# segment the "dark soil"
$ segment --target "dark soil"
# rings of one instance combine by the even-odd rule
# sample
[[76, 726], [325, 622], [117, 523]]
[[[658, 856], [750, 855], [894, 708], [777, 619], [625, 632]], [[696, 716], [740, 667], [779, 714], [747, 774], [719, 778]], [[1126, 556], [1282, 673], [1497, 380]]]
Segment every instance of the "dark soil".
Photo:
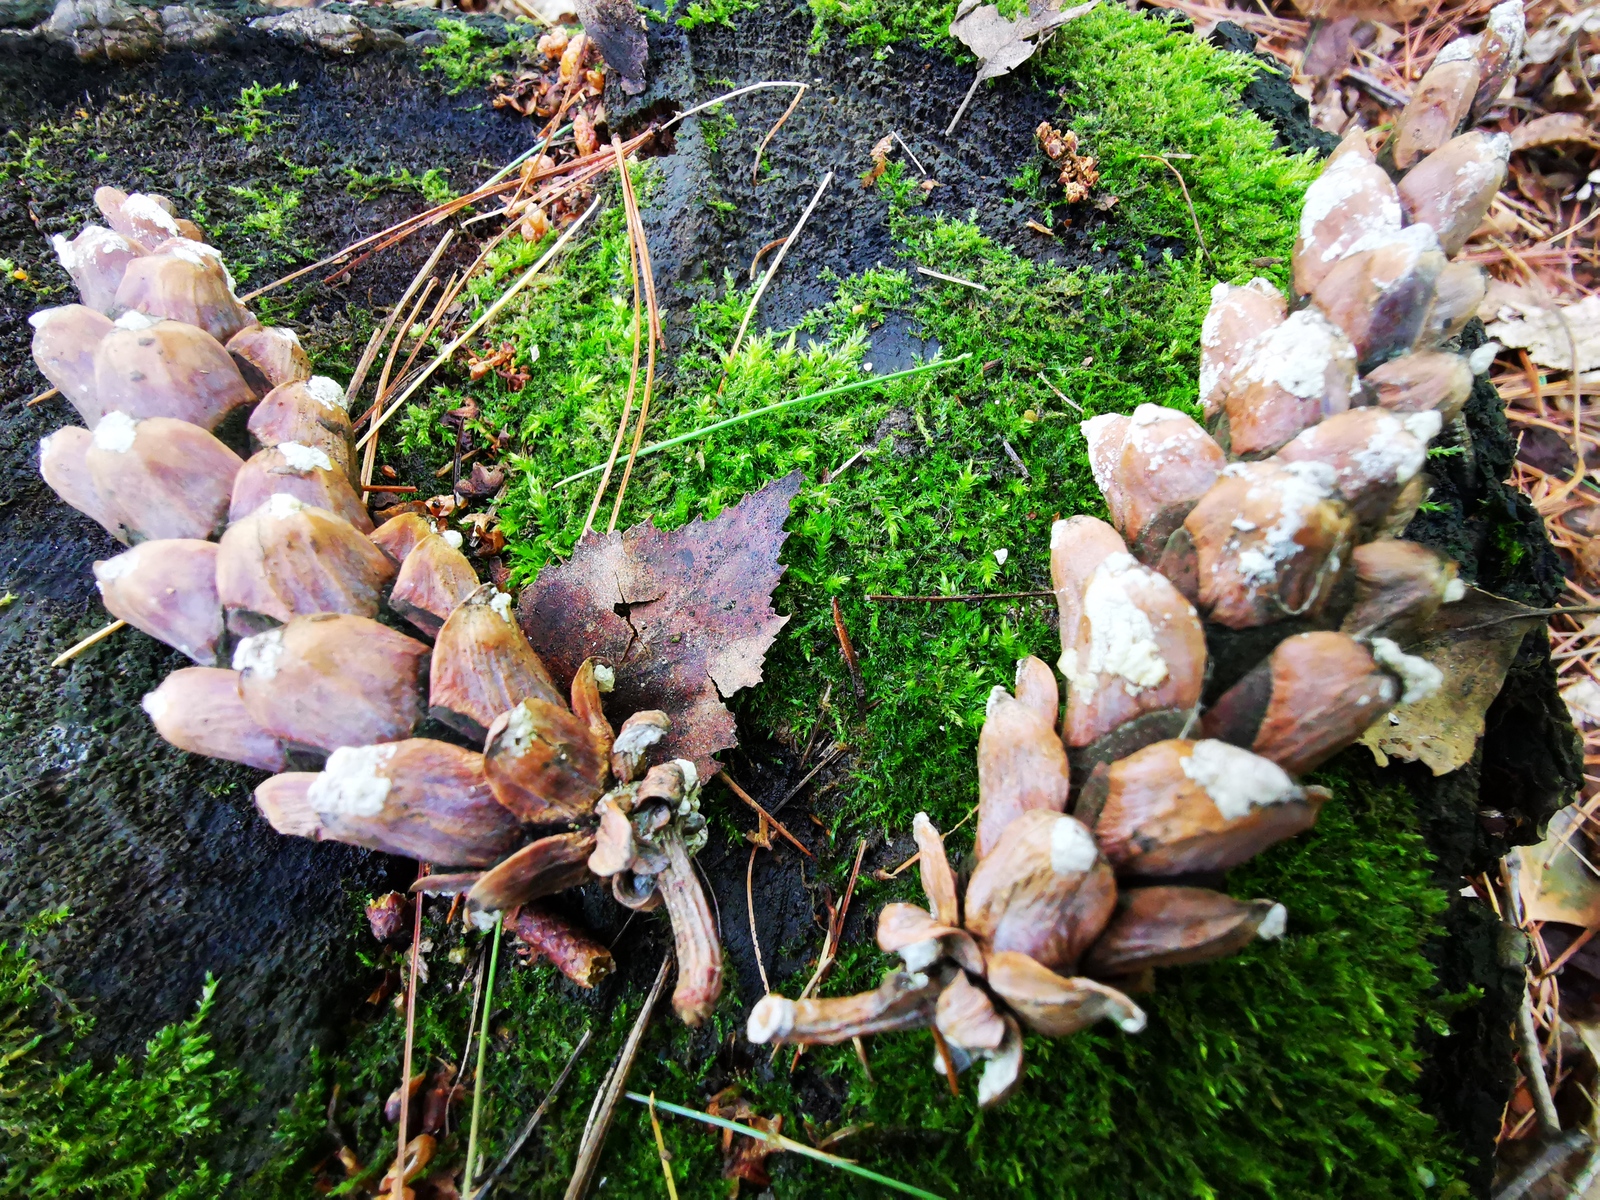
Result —
[[[27, 313], [59, 298], [0, 283], [0, 501], [0, 587], [20, 597], [0, 613], [0, 686], [8, 694], [0, 724], [0, 937], [44, 909], [65, 904], [73, 915], [37, 948], [51, 976], [99, 1015], [93, 1053], [125, 1052], [191, 1008], [208, 971], [222, 980], [212, 1029], [256, 1084], [234, 1166], [260, 1160], [273, 1114], [301, 1084], [311, 1048], [331, 1045], [370, 985], [358, 907], [363, 896], [409, 882], [410, 865], [345, 848], [277, 837], [253, 812], [248, 795], [260, 774], [172, 751], [152, 734], [137, 701], [181, 660], [144, 637], [126, 632], [58, 670], [49, 659], [104, 620], [87, 568], [117, 548], [96, 526], [58, 502], [37, 478], [35, 442], [71, 416], [62, 402], [22, 407], [43, 385], [28, 360]], [[444, 167], [461, 190], [526, 148], [531, 126], [488, 109], [478, 92], [448, 98], [406, 50], [332, 62], [246, 33], [221, 52], [117, 69], [81, 66], [29, 42], [0, 51], [0, 105], [12, 168], [0, 197], [0, 252], [49, 288], [66, 283], [39, 235], [77, 228], [98, 182], [168, 192], [186, 209], [203, 199], [223, 251], [261, 258], [256, 284], [417, 210], [414, 191], [361, 200], [333, 167], [370, 174]], [[726, 271], [744, 280], [756, 250], [789, 232], [827, 170], [836, 176], [761, 309], [762, 324], [786, 325], [833, 294], [823, 269], [843, 275], [895, 260], [880, 193], [860, 187], [874, 142], [897, 130], [934, 180], [933, 208], [966, 215], [1023, 253], [1109, 268], [1122, 254], [1114, 219], [1086, 213], [1052, 240], [1027, 231], [1031, 208], [1006, 182], [1057, 105], [1022, 72], [981, 90], [953, 140], [941, 132], [969, 84], [971, 66], [905, 47], [881, 63], [833, 38], [811, 55], [809, 17], [757, 13], [735, 30], [651, 25], [651, 87], [611, 112], [619, 129], [757, 79], [807, 79], [814, 94], [767, 149], [759, 187], [749, 177], [755, 147], [793, 95], [776, 90], [745, 99], [714, 152], [699, 121], [684, 124], [646, 214], [658, 283], [671, 311], [720, 291]], [[1540, 633], [1526, 639], [1474, 764], [1442, 780], [1400, 768], [1426, 814], [1441, 881], [1453, 895], [1462, 872], [1484, 870], [1509, 842], [1528, 842], [1577, 781], [1577, 758]], [[1434, 958], [1444, 990], [1485, 989], [1434, 1052], [1423, 1087], [1442, 1118], [1485, 1165], [1512, 1067], [1508, 1031], [1521, 968], [1482, 907], [1455, 901]], [[1496, 398], [1481, 385], [1466, 413], [1475, 455], [1442, 460], [1439, 495], [1448, 511], [1419, 520], [1412, 533], [1457, 555], [1468, 578], [1504, 594], [1547, 603], [1560, 575], [1533, 511], [1501, 484], [1512, 450]], [[277, 300], [326, 371], [348, 371], [378, 308], [393, 302], [429, 248], [417, 238], [337, 287], [314, 285]], [[763, 931], [764, 966], [774, 985], [800, 968], [822, 904], [807, 869], [760, 855], [749, 881]], [[740, 806], [700, 858], [720, 911], [728, 964], [747, 996], [763, 990], [743, 912], [748, 852], [737, 831], [754, 827]], [[661, 952], [644, 921], [625, 934], [615, 908], [579, 894], [568, 902], [616, 946], [620, 977], [592, 1000], [604, 1006], [627, 979], [648, 981]], [[765, 804], [777, 803], [803, 772], [762, 730], [747, 729], [732, 771]], [[286, 121], [251, 144], [219, 133], [204, 113], [227, 113], [247, 83], [299, 83], [271, 108]], [[300, 190], [289, 249], [242, 227], [251, 206], [228, 187]], [[1318, 144], [1293, 93], [1264, 80], [1249, 99], [1294, 148]], [[904, 321], [889, 321], [874, 337], [880, 370], [930, 349]], [[824, 835], [804, 814], [828, 772], [780, 816], [813, 849]], [[907, 845], [872, 845], [862, 870], [899, 863]], [[818, 1116], [839, 1104], [826, 1078], [805, 1085]], [[50, 135], [21, 169], [22, 149], [44, 123], [75, 130]], [[703, 1043], [726, 1071], [741, 1052]], [[864, 936], [868, 912], [854, 911], [846, 940]], [[320, 168], [297, 183], [288, 165]]]

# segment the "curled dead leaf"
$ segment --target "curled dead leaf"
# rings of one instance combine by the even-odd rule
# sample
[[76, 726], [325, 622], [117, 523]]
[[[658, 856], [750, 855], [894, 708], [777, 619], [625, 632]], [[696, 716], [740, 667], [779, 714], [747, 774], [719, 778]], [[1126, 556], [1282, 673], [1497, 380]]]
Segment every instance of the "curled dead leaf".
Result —
[[693, 760], [705, 780], [719, 768], [710, 755], [737, 744], [734, 719], [721, 698], [761, 681], [765, 652], [788, 619], [772, 610], [770, 596], [784, 570], [777, 560], [791, 501], [802, 485], [798, 470], [751, 495], [714, 518], [664, 533], [648, 521], [625, 531], [585, 537], [567, 562], [546, 567], [519, 599], [520, 625], [563, 688], [588, 656], [614, 663], [616, 674], [612, 703], [620, 714], [649, 709], [663, 710], [672, 722], [660, 755]]
[[979, 85], [985, 80], [1005, 75], [1028, 60], [1039, 47], [1041, 36], [1093, 10], [1100, 0], [1094, 0], [1063, 10], [1045, 0], [1030, 0], [1027, 14], [1013, 21], [1003, 17], [995, 4], [978, 4], [976, 0], [962, 0], [948, 31], [980, 59], [976, 78], [945, 131], [946, 137], [951, 135]]
[[1485, 727], [1485, 714], [1498, 693], [1525, 635], [1544, 621], [1540, 612], [1472, 587], [1461, 601], [1447, 604], [1405, 644], [1404, 654], [1438, 670], [1443, 682], [1428, 696], [1402, 703], [1368, 729], [1359, 740], [1370, 749], [1381, 767], [1391, 758], [1425, 763], [1436, 777], [1451, 772], [1468, 762]]

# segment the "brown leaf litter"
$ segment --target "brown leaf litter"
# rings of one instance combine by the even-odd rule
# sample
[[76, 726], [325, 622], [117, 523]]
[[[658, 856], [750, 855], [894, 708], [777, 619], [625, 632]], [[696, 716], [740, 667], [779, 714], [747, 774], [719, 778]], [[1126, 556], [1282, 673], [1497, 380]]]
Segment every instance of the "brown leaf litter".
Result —
[[578, 543], [570, 560], [544, 569], [518, 600], [519, 623], [563, 687], [587, 656], [610, 661], [616, 672], [614, 698], [618, 711], [663, 710], [673, 722], [664, 743], [666, 755], [693, 760], [705, 779], [719, 768], [710, 755], [737, 744], [734, 718], [721, 699], [761, 681], [765, 653], [788, 618], [775, 613], [769, 599], [784, 570], [777, 561], [791, 502], [801, 486], [798, 470], [752, 494], [714, 519], [663, 532], [648, 521], [622, 532], [591, 534]]

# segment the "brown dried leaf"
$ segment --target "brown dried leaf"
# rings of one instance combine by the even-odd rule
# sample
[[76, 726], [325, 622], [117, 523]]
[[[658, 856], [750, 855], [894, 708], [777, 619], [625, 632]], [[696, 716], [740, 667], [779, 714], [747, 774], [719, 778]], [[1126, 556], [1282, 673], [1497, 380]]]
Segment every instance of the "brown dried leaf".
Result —
[[1576, 112], [1558, 112], [1539, 117], [1515, 128], [1511, 133], [1513, 152], [1539, 147], [1575, 142], [1600, 147], [1600, 133], [1584, 114]]
[[1486, 711], [1498, 694], [1524, 636], [1544, 620], [1539, 613], [1513, 601], [1470, 588], [1463, 600], [1445, 605], [1405, 646], [1405, 653], [1423, 658], [1443, 673], [1443, 685], [1422, 700], [1400, 704], [1366, 731], [1359, 741], [1370, 748], [1381, 767], [1391, 758], [1425, 763], [1436, 777], [1453, 771], [1469, 761], [1484, 727]]
[[766, 1118], [760, 1117], [751, 1102], [743, 1097], [739, 1086], [735, 1085], [724, 1089], [711, 1099], [706, 1110], [710, 1115], [747, 1124], [753, 1129], [750, 1136], [737, 1135], [726, 1129], [717, 1130], [714, 1135], [718, 1140], [723, 1155], [723, 1178], [742, 1180], [764, 1189], [770, 1182], [765, 1162], [777, 1149], [764, 1139], [753, 1135], [763, 1133], [780, 1134], [783, 1122], [782, 1115]]
[[547, 567], [523, 593], [518, 606], [520, 624], [555, 677], [565, 688], [586, 657], [605, 659], [615, 667], [614, 712], [623, 715], [650, 708], [665, 711], [673, 723], [662, 745], [663, 756], [692, 759], [706, 779], [719, 768], [710, 755], [737, 744], [734, 718], [720, 698], [761, 681], [764, 654], [788, 618], [774, 612], [769, 598], [784, 570], [777, 560], [791, 501], [802, 483], [798, 470], [758, 491], [711, 521], [698, 521], [666, 533], [648, 521], [623, 532], [585, 537], [567, 562]]
[[1563, 922], [1588, 928], [1600, 923], [1600, 878], [1585, 865], [1573, 848], [1584, 846], [1582, 825], [1585, 819], [1575, 806], [1570, 805], [1556, 813], [1550, 821], [1546, 838], [1540, 843], [1515, 849], [1510, 853], [1518, 868], [1517, 881], [1525, 912], [1528, 920]]
[[1095, 0], [1064, 10], [1041, 0], [1031, 0], [1027, 15], [1013, 21], [1004, 18], [995, 4], [978, 5], [975, 0], [963, 0], [949, 29], [950, 34], [968, 47], [980, 60], [977, 77], [978, 81], [1005, 75], [1029, 59], [1038, 48], [1037, 37], [1091, 11], [1100, 1]]

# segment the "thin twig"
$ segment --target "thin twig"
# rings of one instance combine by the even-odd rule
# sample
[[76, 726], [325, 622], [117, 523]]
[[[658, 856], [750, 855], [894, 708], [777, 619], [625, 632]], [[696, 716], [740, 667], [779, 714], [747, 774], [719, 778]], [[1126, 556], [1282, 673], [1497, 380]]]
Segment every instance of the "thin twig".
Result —
[[1560, 1121], [1555, 1109], [1548, 1080], [1545, 1075], [1543, 1056], [1534, 1026], [1531, 999], [1525, 985], [1517, 1022], [1519, 1046], [1524, 1062], [1524, 1070], [1540, 1125], [1546, 1137], [1553, 1138], [1561, 1133]]
[[1211, 260], [1214, 269], [1218, 266], [1206, 246], [1200, 223], [1184, 178], [1178, 168], [1171, 163], [1167, 157], [1160, 155], [1138, 155], [1139, 158], [1158, 161], [1174, 174], [1180, 185], [1181, 191], [1196, 231], [1200, 249], [1203, 257]]
[[797, 784], [792, 787], [770, 811], [774, 814], [782, 810], [792, 798], [802, 791], [817, 774], [842, 754], [849, 749], [848, 745], [839, 741]]
[[865, 700], [865, 690], [860, 671], [858, 659], [844, 622], [838, 599], [834, 597], [831, 602], [832, 614], [837, 637], [850, 675], [853, 689], [858, 705]]
[[817, 718], [813, 722], [804, 748], [797, 764], [797, 769], [803, 769], [809, 760], [811, 752], [814, 747], [817, 734], [821, 730], [829, 704], [833, 684], [831, 680], [825, 685], [824, 692], [819, 702]]
[[941, 1061], [949, 1089], [952, 1097], [959, 1097], [959, 1087], [955, 1065], [947, 1042], [936, 1025], [929, 1025], [932, 1034], [937, 1053]]
[[[418, 895], [414, 901], [414, 925], [410, 956], [409, 977], [407, 989], [406, 1021], [400, 1090], [400, 1110], [397, 1134], [397, 1169], [391, 1194], [393, 1200], [401, 1200], [404, 1189], [405, 1162], [408, 1139], [410, 1088], [413, 1061], [417, 988], [419, 979], [422, 921], [425, 897]], [[422, 862], [419, 866], [419, 878], [429, 874], [429, 865]]]
[[491, 1188], [520, 1151], [561, 1090], [582, 1054], [592, 1040], [592, 1029], [586, 1029], [559, 1075], [493, 1171], [486, 1177], [471, 1200], [483, 1200]]
[[648, 996], [591, 1111], [590, 1122], [584, 1133], [571, 1179], [563, 1200], [582, 1200], [589, 1190], [604, 1142], [654, 1008], [659, 999], [672, 967], [673, 957], [670, 951], [663, 960]]
[[[824, 947], [812, 976], [802, 990], [799, 998], [804, 999], [813, 994], [821, 986], [836, 960], [850, 906], [859, 876], [867, 844], [866, 838], [860, 838], [846, 890], [839, 906], [833, 911], [825, 936]], [[789, 1067], [792, 1074], [805, 1048], [805, 1043], [797, 1044]]]
[[799, 1154], [867, 1179], [891, 1189], [927, 1200], [943, 1200], [938, 1195], [874, 1172], [853, 1161], [815, 1148], [775, 1132], [763, 1131], [722, 1118], [664, 1101], [653, 1101], [649, 1096], [627, 1091], [627, 1099], [646, 1105], [653, 1103], [664, 1111], [723, 1129], [764, 1142], [774, 1150]]
[[748, 281], [752, 283], [756, 282], [760, 264], [767, 254], [785, 244], [788, 240], [787, 235], [768, 242], [759, 249], [752, 259], [748, 273]]
[[759, 170], [764, 152], [770, 142], [795, 110], [808, 89], [808, 85], [802, 83], [788, 106], [775, 124], [771, 127], [758, 146], [753, 162], [751, 177], [753, 187], [759, 184]]
[[[375, 391], [372, 412], [380, 411], [389, 393], [392, 368], [404, 338], [404, 332], [411, 327], [422, 307], [438, 282], [437, 278], [430, 278], [412, 308], [401, 331], [394, 338], [380, 375]], [[371, 477], [376, 464], [378, 441], [373, 439], [366, 447], [359, 479], [364, 492], [371, 491]]]
[[25, 403], [24, 407], [34, 407], [52, 398], [61, 394], [59, 388], [52, 387], [30, 399]]
[[641, 281], [649, 317], [645, 381], [633, 440], [608, 525], [608, 534], [615, 529], [648, 420], [653, 390], [657, 350], [663, 341], [652, 263], [645, 230], [630, 176], [624, 166], [618, 165], [623, 193], [633, 231], [633, 240], [637, 249]]
[[1082, 414], [1085, 409], [1067, 396], [1049, 380], [1042, 370], [1035, 373], [1039, 379], [1048, 388], [1061, 400]]
[[761, 299], [780, 267], [790, 247], [795, 243], [822, 196], [834, 177], [834, 173], [830, 170], [825, 175], [807, 206], [793, 229], [777, 252], [752, 296], [725, 361], [730, 366], [740, 346]]
[[[685, 434], [643, 447], [632, 457], [639, 458], [702, 438], [720, 430], [789, 408], [826, 399], [864, 389], [877, 387], [904, 378], [953, 365], [971, 357], [971, 353], [967, 352], [950, 359], [941, 359], [887, 375], [870, 377], [769, 405], [710, 424]], [[558, 488], [602, 471], [606, 464], [600, 463], [559, 480], [553, 486]]]
[[917, 595], [867, 594], [866, 599], [873, 602], [901, 602], [940, 603], [955, 602], [968, 603], [992, 600], [1005, 600], [1054, 597], [1055, 592], [1047, 590], [1000, 593], [980, 593], [941, 595]]
[[966, 287], [986, 294], [989, 290], [987, 286], [973, 281], [936, 271], [919, 265], [916, 269], [919, 274], [932, 278]]
[[753, 901], [753, 867], [757, 851], [759, 847], [752, 845], [747, 867], [746, 889], [748, 922], [759, 974], [762, 982], [764, 994], [771, 993], [771, 988], [764, 966], [757, 929]]
[[[627, 429], [639, 376], [641, 341], [644, 321], [640, 275], [639, 245], [635, 227], [636, 215], [629, 190], [623, 189], [633, 297], [632, 361], [628, 388], [610, 453], [580, 534], [580, 541], [590, 532], [602, 498], [609, 485], [612, 471]], [[625, 174], [626, 168], [618, 138], [613, 136], [612, 145], [617, 157], [619, 174]]]
[[114, 634], [127, 625], [127, 621], [119, 619], [83, 639], [55, 658], [50, 665], [56, 667], [62, 666], [90, 648]]
[[898, 130], [892, 130], [891, 134], [905, 152], [908, 158], [920, 174], [924, 177], [928, 177], [928, 172], [917, 158]]
[[660, 128], [663, 131], [688, 118], [739, 96], [761, 90], [784, 87], [804, 89], [809, 85], [796, 81], [767, 81], [740, 87], [679, 113], [662, 124]]
[[980, 72], [975, 77], [973, 81], [944, 132], [944, 136], [948, 138], [952, 136], [958, 123], [968, 107], [984, 77]]
[[597, 209], [601, 201], [597, 198], [581, 215], [572, 222], [546, 253], [472, 323], [465, 332], [445, 347], [401, 394], [388, 409], [377, 416], [368, 430], [356, 444], [357, 449], [361, 448], [378, 433], [387, 421], [433, 373], [438, 367], [448, 360], [482, 327], [490, 321], [553, 260]]
[[[874, 872], [874, 878], [880, 881], [886, 881], [894, 879], [914, 865], [920, 862], [921, 855], [919, 850], [891, 871], [884, 871], [880, 869]], [[944, 832], [943, 836], [947, 838], [968, 822], [978, 812], [978, 806], [974, 805], [964, 817], [954, 826]]]
[[814, 857], [810, 851], [780, 822], [767, 811], [723, 770], [718, 776], [734, 793], [743, 802], [759, 814], [760, 819], [765, 821], [805, 856]]
[[503, 913], [497, 913], [491, 946], [488, 972], [486, 980], [475, 1072], [473, 1103], [464, 1171], [462, 1191], [471, 1195], [474, 1169], [476, 1162], [482, 1100], [484, 1089], [484, 1072], [489, 1024], [492, 1011], [492, 1003], [502, 931]]

